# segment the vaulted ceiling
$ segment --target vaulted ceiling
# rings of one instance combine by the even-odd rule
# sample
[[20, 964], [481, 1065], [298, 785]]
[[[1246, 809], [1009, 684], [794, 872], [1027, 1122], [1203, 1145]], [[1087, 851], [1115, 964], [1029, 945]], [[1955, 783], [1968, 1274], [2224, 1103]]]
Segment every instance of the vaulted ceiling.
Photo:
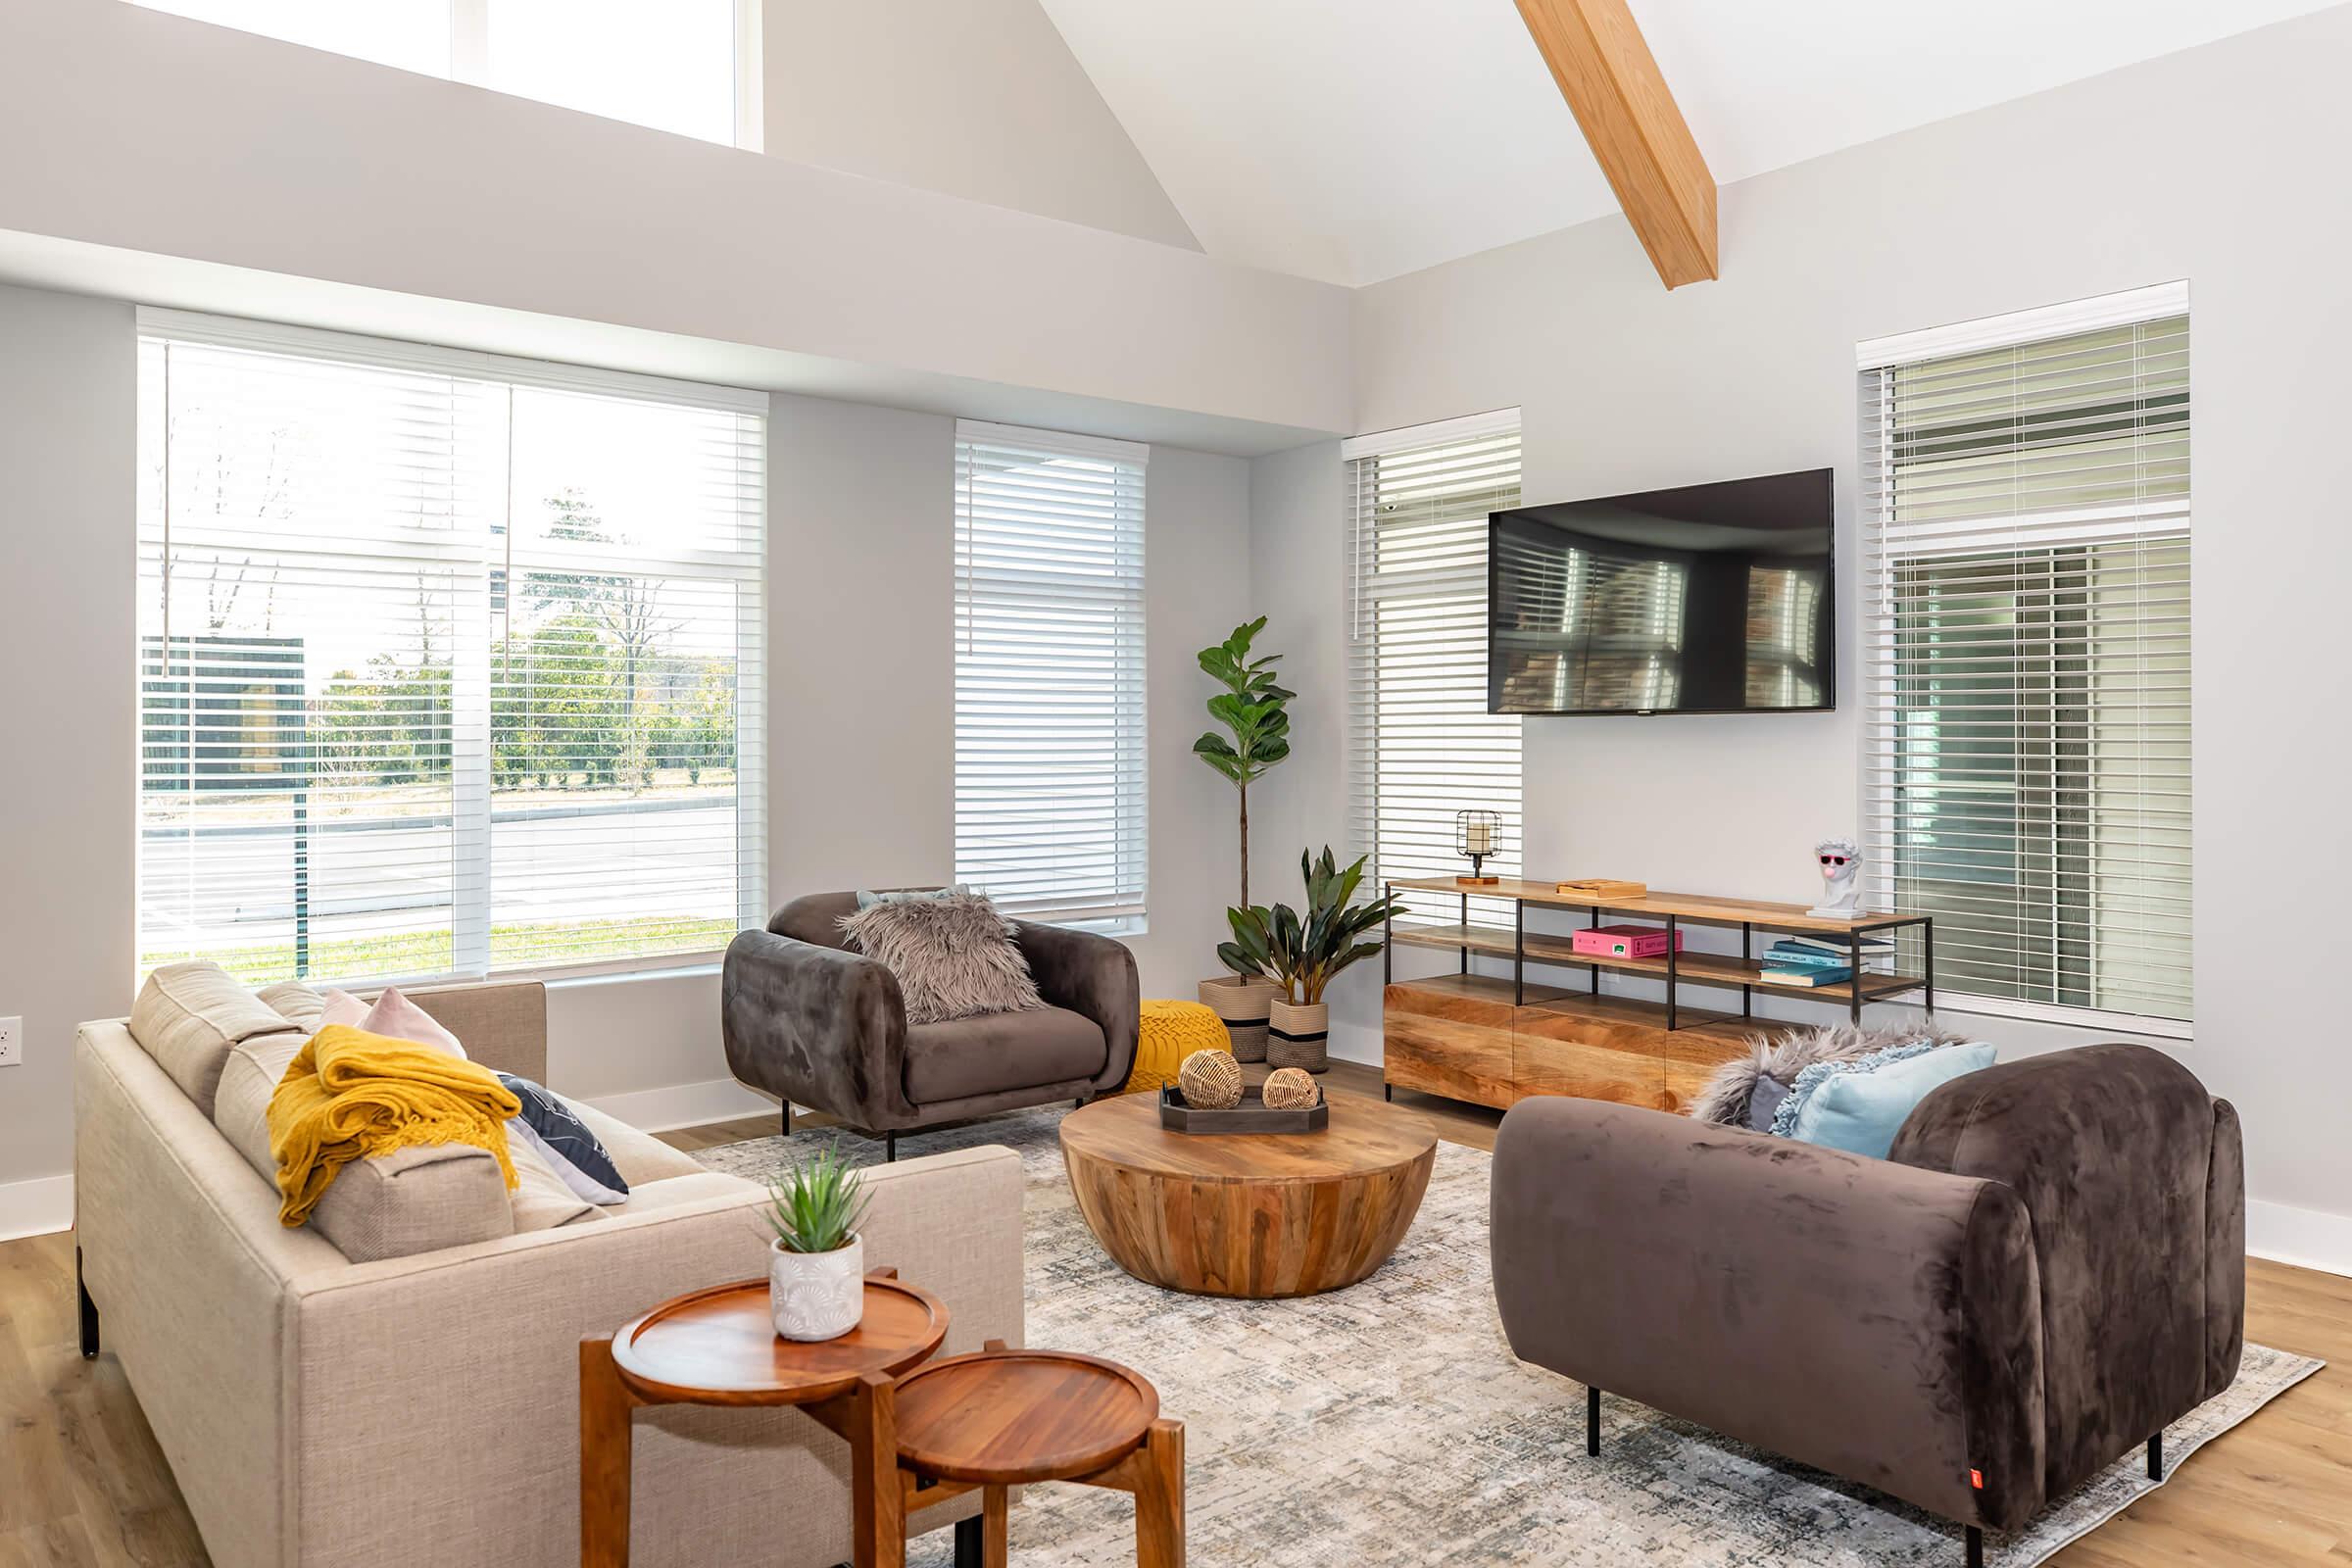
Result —
[[[1200, 245], [1217, 257], [1350, 285], [1372, 282], [1613, 213], [1617, 205], [1511, 0], [1037, 0]], [[1724, 183], [2334, 4], [2331, 0], [1632, 0], [1632, 8], [1716, 178]]]

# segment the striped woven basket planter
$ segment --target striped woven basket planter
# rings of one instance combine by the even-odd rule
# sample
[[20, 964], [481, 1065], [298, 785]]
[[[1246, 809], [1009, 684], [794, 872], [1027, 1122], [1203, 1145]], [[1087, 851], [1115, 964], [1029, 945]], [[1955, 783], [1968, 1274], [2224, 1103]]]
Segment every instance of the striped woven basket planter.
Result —
[[1255, 1062], [1267, 1060], [1268, 1041], [1267, 1021], [1272, 1004], [1281, 994], [1280, 988], [1262, 978], [1228, 976], [1202, 981], [1198, 985], [1200, 1001], [1212, 1009], [1223, 1021], [1230, 1039], [1230, 1050], [1239, 1062]]
[[1298, 1005], [1277, 998], [1271, 1007], [1265, 1059], [1272, 1068], [1297, 1067], [1315, 1074], [1327, 1070], [1329, 1063], [1327, 1045], [1329, 1014], [1328, 1004]]

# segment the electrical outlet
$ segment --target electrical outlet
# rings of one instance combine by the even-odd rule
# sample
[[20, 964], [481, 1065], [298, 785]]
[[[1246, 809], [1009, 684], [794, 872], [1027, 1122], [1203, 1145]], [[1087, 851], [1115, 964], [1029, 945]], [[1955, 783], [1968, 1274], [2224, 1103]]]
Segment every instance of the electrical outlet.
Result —
[[23, 1061], [23, 1021], [21, 1017], [0, 1017], [0, 1067], [17, 1065]]

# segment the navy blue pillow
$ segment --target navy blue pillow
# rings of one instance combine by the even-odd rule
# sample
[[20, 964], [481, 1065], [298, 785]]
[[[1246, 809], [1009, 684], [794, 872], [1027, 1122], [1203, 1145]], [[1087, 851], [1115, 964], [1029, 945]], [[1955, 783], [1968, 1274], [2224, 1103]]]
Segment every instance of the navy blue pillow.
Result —
[[595, 1133], [556, 1096], [534, 1081], [502, 1072], [496, 1075], [521, 1104], [521, 1113], [511, 1122], [545, 1158], [576, 1196], [592, 1204], [611, 1205], [626, 1201], [629, 1188]]

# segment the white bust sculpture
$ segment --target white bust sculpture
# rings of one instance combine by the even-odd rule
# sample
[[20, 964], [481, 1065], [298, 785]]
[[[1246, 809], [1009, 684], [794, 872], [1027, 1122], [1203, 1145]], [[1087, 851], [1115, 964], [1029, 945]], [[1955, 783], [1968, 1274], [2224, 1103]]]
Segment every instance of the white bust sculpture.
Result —
[[1851, 839], [1828, 838], [1816, 844], [1816, 856], [1824, 889], [1822, 901], [1807, 912], [1811, 916], [1825, 918], [1852, 918], [1860, 912], [1858, 875], [1862, 859], [1858, 847]]

